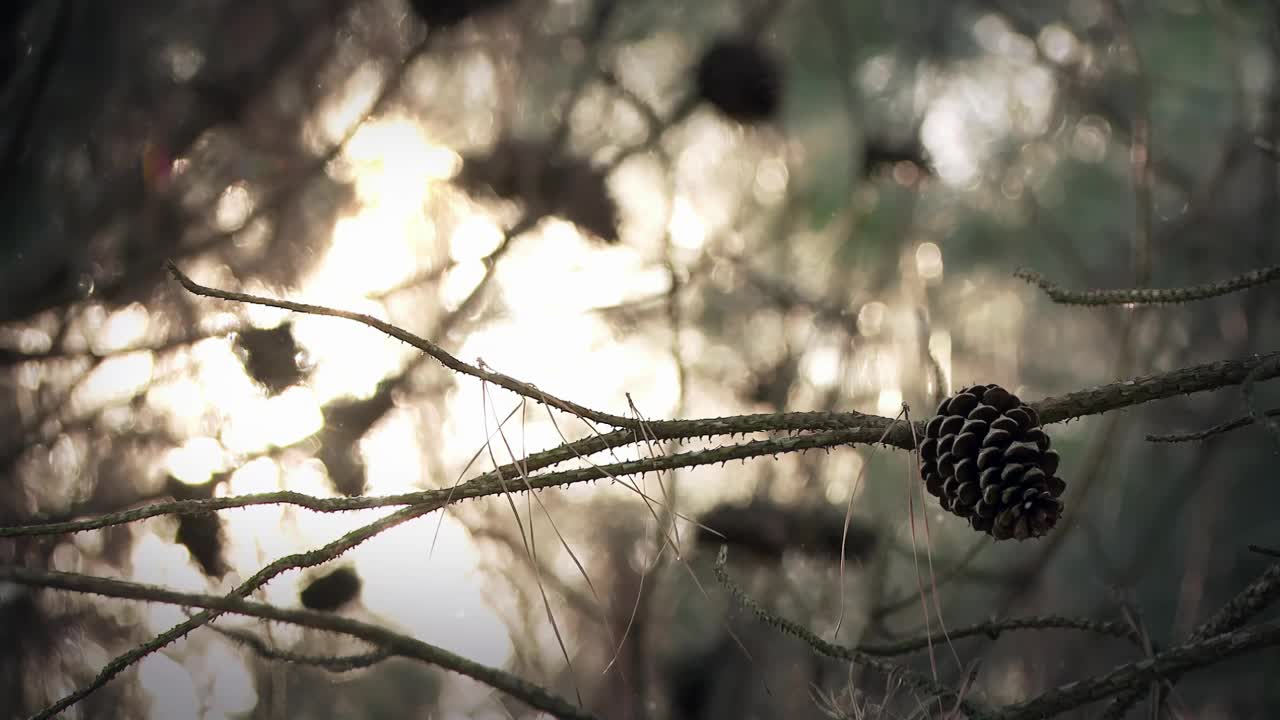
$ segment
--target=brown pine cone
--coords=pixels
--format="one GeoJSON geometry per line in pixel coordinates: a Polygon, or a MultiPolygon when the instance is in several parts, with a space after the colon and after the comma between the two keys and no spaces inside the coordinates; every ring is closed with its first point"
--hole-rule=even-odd
{"type": "Polygon", "coordinates": [[[996,384],[971,386],[942,401],[935,416],[928,423],[920,447],[921,473],[929,492],[940,499],[941,507],[969,520],[971,526],[1000,540],[1014,538],[1021,540],[1043,536],[1056,525],[1064,509],[1060,498],[1066,483],[1056,475],[1060,457],[1053,449],[1034,409],[996,384]]]}

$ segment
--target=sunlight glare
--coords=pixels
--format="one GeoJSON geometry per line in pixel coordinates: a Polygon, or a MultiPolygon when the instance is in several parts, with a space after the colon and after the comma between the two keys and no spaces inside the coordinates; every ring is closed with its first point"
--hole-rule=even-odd
{"type": "Polygon", "coordinates": [[[1024,62],[1031,62],[1035,56],[1034,45],[1030,39],[1014,31],[1005,19],[995,14],[987,14],[975,22],[972,29],[973,36],[980,46],[990,54],[1004,56],[1024,62]]]}
{"type": "Polygon", "coordinates": [[[233,452],[250,453],[272,446],[282,447],[292,444],[317,432],[323,425],[323,418],[314,392],[309,387],[292,387],[275,397],[261,399],[231,416],[223,431],[221,441],[233,452]]]}
{"type": "Polygon", "coordinates": [[[462,160],[455,152],[432,142],[418,124],[401,116],[369,121],[356,131],[341,157],[354,183],[361,208],[334,224],[331,247],[320,267],[305,284],[306,292],[330,298],[363,296],[389,288],[409,278],[414,273],[417,255],[434,247],[436,236],[435,222],[423,212],[434,185],[456,174],[462,160]]]}
{"type": "Polygon", "coordinates": [[[420,488],[423,473],[422,464],[414,461],[421,453],[417,429],[407,413],[392,411],[361,440],[360,449],[366,460],[366,476],[369,494],[391,494],[414,491],[420,488]]]}
{"type": "MultiPolygon", "coordinates": [[[[319,497],[332,497],[336,495],[333,487],[326,475],[323,462],[314,458],[305,462],[299,463],[289,468],[284,475],[284,488],[289,491],[319,497]]],[[[321,513],[319,514],[304,514],[300,517],[331,517],[335,514],[321,513]]]]}
{"type": "Polygon", "coordinates": [[[359,122],[369,109],[377,94],[385,73],[372,61],[363,65],[351,74],[340,97],[331,101],[326,109],[321,113],[317,127],[309,128],[308,139],[316,152],[322,152],[330,145],[344,136],[355,123],[359,122]]]}
{"type": "Polygon", "coordinates": [[[969,187],[979,179],[988,149],[1011,134],[1030,136],[1044,133],[1053,119],[1057,92],[1057,80],[1049,70],[1035,62],[1033,42],[1009,30],[1003,20],[988,15],[974,25],[975,35],[992,56],[974,61],[971,72],[944,80],[929,108],[921,128],[922,138],[933,159],[938,176],[948,184],[969,187]]]}
{"type": "MultiPolygon", "coordinates": [[[[171,523],[160,523],[150,522],[148,532],[139,533],[130,553],[131,581],[166,587],[174,590],[188,592],[205,592],[209,588],[206,579],[196,567],[186,547],[172,542],[171,523]]],[[[147,629],[153,632],[161,632],[186,618],[179,607],[160,603],[146,605],[144,616],[147,629]]]]}
{"type": "Polygon", "coordinates": [[[192,79],[205,64],[206,58],[203,52],[199,48],[183,43],[176,43],[166,48],[163,53],[164,62],[169,68],[171,76],[180,83],[184,83],[192,79]]]}
{"type": "Polygon", "coordinates": [[[671,276],[664,268],[625,248],[600,248],[597,243],[587,240],[574,224],[558,219],[547,219],[520,245],[513,248],[498,271],[504,298],[513,317],[527,317],[530,322],[546,322],[550,317],[580,316],[585,308],[615,306],[635,297],[649,297],[669,289],[671,276]]]}
{"type": "Polygon", "coordinates": [[[938,99],[927,113],[921,127],[922,139],[934,161],[935,170],[940,178],[949,184],[962,186],[968,184],[978,177],[980,172],[979,158],[974,155],[971,134],[965,126],[964,116],[966,111],[965,102],[957,96],[947,95],[938,99]]]}
{"type": "Polygon", "coordinates": [[[195,437],[187,440],[182,446],[172,449],[166,454],[164,463],[167,473],[183,483],[190,484],[200,484],[208,481],[214,472],[222,470],[225,466],[225,452],[216,439],[209,437],[195,437]]]}
{"type": "Polygon", "coordinates": [[[684,195],[676,198],[668,227],[673,244],[681,249],[695,252],[701,250],[706,240],[707,230],[704,223],[688,199],[684,195]]]}
{"type": "MultiPolygon", "coordinates": [[[[226,495],[235,496],[280,491],[280,478],[278,464],[269,458],[258,458],[245,464],[234,472],[226,486],[226,495]]],[[[261,509],[255,507],[238,511],[242,512],[261,509]]]]}
{"type": "Polygon", "coordinates": [[[1072,31],[1065,25],[1056,22],[1042,28],[1039,34],[1038,43],[1045,56],[1054,62],[1063,65],[1074,62],[1079,56],[1081,52],[1081,44],[1072,31]]]}
{"type": "Polygon", "coordinates": [[[1079,120],[1071,137],[1070,147],[1072,155],[1083,162],[1097,164],[1106,159],[1111,137],[1111,126],[1106,119],[1096,115],[1087,115],[1079,120]]]}
{"type": "Polygon", "coordinates": [[[900,413],[903,400],[903,394],[900,388],[882,388],[879,393],[877,401],[877,412],[881,415],[887,417],[893,417],[900,413]]]}
{"type": "MultiPolygon", "coordinates": [[[[825,498],[829,503],[842,506],[851,501],[849,495],[851,491],[855,490],[854,483],[861,472],[866,460],[859,451],[841,456],[840,472],[828,474],[824,490],[825,498]]],[[[859,483],[852,501],[856,503],[857,499],[866,492],[867,482],[859,483]]]]}
{"type": "Polygon", "coordinates": [[[150,322],[150,314],[142,303],[135,302],[109,314],[104,323],[93,336],[90,343],[95,353],[103,355],[111,354],[137,345],[145,338],[150,322]]]}
{"type": "Polygon", "coordinates": [[[753,188],[756,200],[765,205],[771,205],[778,202],[784,197],[789,179],[789,173],[785,159],[778,157],[771,157],[761,161],[756,171],[753,188]]]}
{"type": "Polygon", "coordinates": [[[195,682],[188,670],[167,655],[160,653],[153,653],[143,658],[138,664],[138,675],[140,686],[149,707],[148,717],[160,719],[175,718],[200,718],[200,704],[196,694],[195,682]]]}
{"type": "Polygon", "coordinates": [[[153,376],[155,360],[151,352],[140,351],[109,357],[102,361],[73,392],[70,406],[74,412],[83,412],[86,408],[107,405],[114,401],[123,401],[146,389],[153,376]]]}
{"type": "Polygon", "coordinates": [[[333,227],[331,245],[323,263],[304,285],[308,294],[330,298],[360,297],[396,284],[412,276],[415,259],[407,237],[413,220],[388,208],[375,207],[338,220],[333,227]]]}
{"type": "MultiPolygon", "coordinates": [[[[361,324],[337,319],[313,316],[300,316],[295,322],[294,331],[298,341],[306,347],[313,364],[309,384],[318,402],[323,403],[344,395],[368,396],[373,392],[378,382],[400,368],[402,343],[361,324]]],[[[344,309],[387,320],[386,306],[365,297],[342,302],[344,309]]]]}
{"type": "Polygon", "coordinates": [[[481,213],[475,213],[460,221],[450,235],[449,247],[451,259],[458,263],[467,263],[484,259],[494,252],[502,242],[504,237],[503,231],[492,219],[481,213]]]}
{"type": "MultiPolygon", "coordinates": [[[[678,375],[669,352],[640,338],[618,338],[594,316],[560,316],[553,322],[538,322],[525,318],[494,322],[468,336],[457,354],[465,358],[482,358],[497,371],[522,378],[552,394],[584,400],[595,406],[625,406],[625,393],[630,392],[637,403],[651,416],[667,415],[679,395],[678,375]]],[[[486,425],[492,431],[497,423],[487,405],[482,410],[479,381],[468,378],[460,380],[456,390],[450,395],[443,432],[450,439],[448,462],[465,462],[484,442],[486,425]]],[[[529,409],[529,423],[519,429],[531,450],[560,444],[560,438],[541,409],[529,409]]],[[[515,405],[511,393],[489,389],[500,418],[515,405]]],[[[559,418],[561,430],[576,432],[581,422],[559,418]]],[[[495,450],[502,462],[506,460],[505,446],[495,450]]]]}
{"type": "Polygon", "coordinates": [[[256,202],[253,196],[243,182],[238,182],[227,187],[220,196],[215,209],[215,223],[218,229],[223,232],[229,232],[241,228],[249,218],[255,208],[256,202]]]}
{"type": "MultiPolygon", "coordinates": [[[[224,558],[233,569],[260,568],[266,558],[273,558],[301,550],[300,539],[288,521],[298,510],[278,505],[255,505],[222,514],[224,533],[229,542],[224,548],[224,558]]],[[[232,474],[230,480],[218,488],[218,496],[236,496],[280,491],[282,487],[280,466],[276,461],[265,457],[250,461],[232,474]]],[[[299,573],[294,572],[279,576],[264,588],[265,601],[289,606],[295,602],[299,573]]]]}
{"type": "Polygon", "coordinates": [[[452,516],[436,514],[427,522],[406,523],[381,534],[350,551],[364,580],[363,602],[372,613],[389,619],[407,630],[410,635],[489,666],[503,666],[508,660],[514,647],[505,624],[489,604],[475,544],[465,526],[452,516]],[[427,551],[436,532],[437,521],[441,522],[436,552],[428,558],[427,551]]]}
{"type": "Polygon", "coordinates": [[[344,159],[352,164],[358,196],[362,202],[399,205],[408,209],[419,209],[424,190],[433,182],[448,180],[461,168],[461,156],[448,148],[433,144],[419,125],[408,118],[397,117],[370,122],[361,126],[344,149],[344,159]]]}
{"type": "Polygon", "coordinates": [[[841,354],[839,348],[830,344],[824,344],[806,351],[801,361],[801,367],[803,375],[815,388],[824,389],[832,387],[839,381],[841,354]]]}
{"type": "Polygon", "coordinates": [[[941,277],[943,270],[943,262],[941,250],[938,245],[932,242],[925,242],[918,246],[915,253],[916,270],[920,277],[926,280],[935,280],[941,277]]]}
{"type": "Polygon", "coordinates": [[[873,337],[879,334],[882,330],[888,307],[881,301],[872,301],[864,304],[859,310],[856,321],[859,333],[866,337],[873,337]]]}
{"type": "Polygon", "coordinates": [[[444,275],[439,287],[440,302],[444,309],[448,311],[456,310],[484,277],[486,270],[484,262],[479,260],[475,260],[457,264],[444,275]]]}
{"type": "Polygon", "coordinates": [[[208,690],[212,706],[209,712],[215,712],[221,715],[240,715],[250,713],[257,705],[258,697],[253,676],[250,672],[243,654],[234,651],[229,642],[211,642],[206,646],[205,651],[184,663],[192,670],[194,677],[213,679],[208,690]]]}
{"type": "Polygon", "coordinates": [[[886,90],[896,71],[896,61],[892,55],[882,54],[873,57],[864,62],[857,74],[857,79],[863,91],[869,94],[877,94],[882,93],[886,90]]]}

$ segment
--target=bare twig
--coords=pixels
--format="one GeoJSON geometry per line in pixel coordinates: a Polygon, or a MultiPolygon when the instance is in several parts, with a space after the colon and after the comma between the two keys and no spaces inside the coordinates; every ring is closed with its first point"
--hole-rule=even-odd
{"type": "Polygon", "coordinates": [[[901,678],[904,684],[941,701],[958,704],[958,708],[966,715],[973,717],[984,717],[986,710],[956,692],[941,686],[925,675],[888,663],[862,651],[828,642],[798,623],[776,615],[762,607],[743,590],[729,576],[726,569],[728,545],[722,545],[713,568],[716,578],[737,602],[764,622],[803,641],[819,654],[874,669],[887,675],[901,678]]]}
{"type": "Polygon", "coordinates": [[[1253,420],[1267,430],[1276,446],[1280,448],[1280,422],[1259,407],[1253,388],[1256,382],[1268,374],[1274,374],[1280,367],[1280,358],[1273,358],[1261,364],[1248,374],[1240,387],[1245,400],[1247,408],[1253,420]]]}
{"type": "Polygon", "coordinates": [[[892,643],[873,645],[859,645],[852,649],[872,656],[890,656],[906,654],[926,648],[929,643],[939,643],[949,638],[953,640],[983,635],[995,641],[1003,632],[1023,630],[1059,629],[1078,630],[1123,639],[1135,644],[1140,642],[1137,632],[1124,623],[1055,616],[1036,616],[1003,620],[994,620],[927,636],[908,639],[892,643]]]}
{"type": "Polygon", "coordinates": [[[251,632],[210,625],[210,629],[249,648],[262,659],[316,667],[330,672],[341,673],[371,667],[393,656],[386,648],[378,648],[364,653],[328,656],[303,654],[272,647],[263,639],[251,632]]]}
{"type": "MultiPolygon", "coordinates": [[[[1280,598],[1280,564],[1272,564],[1263,574],[1194,631],[1184,648],[1223,637],[1241,627],[1259,612],[1280,598]]],[[[1102,716],[1106,720],[1120,720],[1143,695],[1143,686],[1138,686],[1112,701],[1102,716]]],[[[1176,683],[1182,671],[1168,671],[1159,675],[1168,679],[1170,684],[1176,683]]]]}
{"type": "Polygon", "coordinates": [[[1280,559],[1280,550],[1263,547],[1258,545],[1250,544],[1248,547],[1249,551],[1272,557],[1280,559]]]}
{"type": "Polygon", "coordinates": [[[315,315],[340,318],[364,324],[421,350],[437,360],[446,368],[490,382],[529,398],[543,401],[557,409],[618,427],[631,427],[634,423],[628,418],[596,411],[539,391],[536,387],[499,373],[492,372],[459,360],[435,343],[367,314],[346,311],[312,304],[273,299],[250,294],[216,289],[196,283],[180,271],[174,263],[168,262],[167,267],[176,280],[188,291],[197,295],[236,302],[256,304],[315,315]]]}
{"type": "Polygon", "coordinates": [[[1226,633],[1203,640],[1190,642],[1157,654],[1153,658],[1122,665],[1103,675],[1063,685],[1029,700],[1004,707],[989,716],[988,720],[1039,720],[1136,688],[1140,696],[1147,683],[1160,678],[1167,678],[1280,644],[1280,621],[1273,621],[1248,630],[1226,633]]]}
{"type": "MultiPolygon", "coordinates": [[[[1145,439],[1149,442],[1169,443],[1192,442],[1203,440],[1254,424],[1254,417],[1250,415],[1244,415],[1210,427],[1203,430],[1180,433],[1162,434],[1148,434],[1145,439]]],[[[1280,408],[1274,408],[1261,413],[1268,418],[1280,417],[1280,408]]]]}
{"type": "Polygon", "coordinates": [[[1280,150],[1270,141],[1264,138],[1259,137],[1254,139],[1254,146],[1260,150],[1269,157],[1280,162],[1280,150]]]}

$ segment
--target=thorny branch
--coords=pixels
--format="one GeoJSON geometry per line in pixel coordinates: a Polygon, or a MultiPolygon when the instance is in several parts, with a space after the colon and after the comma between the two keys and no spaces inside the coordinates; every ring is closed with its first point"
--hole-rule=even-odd
{"type": "Polygon", "coordinates": [[[1251,629],[1222,634],[1202,641],[1192,641],[1157,654],[1153,658],[1122,665],[1103,675],[1064,685],[1023,702],[1007,706],[988,716],[987,720],[1038,720],[1106,698],[1161,678],[1172,677],[1244,654],[1280,645],[1280,621],[1272,621],[1251,629]]]}
{"type": "MultiPolygon", "coordinates": [[[[1248,586],[1193,632],[1189,640],[1190,644],[1209,640],[1239,629],[1257,614],[1280,598],[1280,564],[1273,564],[1256,580],[1248,586]]],[[[1120,720],[1144,693],[1143,689],[1139,686],[1112,701],[1103,716],[1107,720],[1120,720]]],[[[1180,673],[1169,672],[1164,675],[1171,684],[1179,679],[1180,673]]]]}
{"type": "Polygon", "coordinates": [[[265,660],[317,667],[330,672],[339,673],[362,669],[375,665],[391,657],[391,653],[381,648],[362,653],[334,656],[323,655],[319,656],[307,655],[272,647],[264,640],[255,634],[246,631],[222,628],[211,624],[210,629],[240,644],[247,646],[257,655],[265,660]]]}
{"type": "MultiPolygon", "coordinates": [[[[560,718],[588,720],[593,716],[539,686],[506,671],[482,665],[430,644],[376,625],[337,615],[309,610],[287,609],[234,596],[219,596],[180,592],[150,585],[71,573],[38,570],[0,564],[0,579],[36,587],[52,588],[119,598],[206,609],[203,614],[232,613],[342,634],[365,641],[382,653],[417,660],[456,672],[503,691],[537,708],[560,718]]],[[[290,659],[283,654],[279,659],[290,659]]]]}
{"type": "Polygon", "coordinates": [[[1271,266],[1245,272],[1222,281],[1177,288],[1158,289],[1142,288],[1107,290],[1102,289],[1068,290],[1046,279],[1041,273],[1028,269],[1017,270],[1013,275],[1039,287],[1056,303],[1088,306],[1173,304],[1208,299],[1252,288],[1280,279],[1280,266],[1271,266]]]}
{"type": "Polygon", "coordinates": [[[716,577],[738,604],[750,611],[764,622],[800,639],[820,654],[871,668],[885,674],[890,674],[900,678],[904,684],[931,697],[959,707],[969,717],[981,716],[985,711],[980,707],[949,689],[941,686],[926,676],[886,662],[859,650],[838,645],[824,640],[802,625],[770,613],[757,603],[730,578],[725,567],[727,559],[727,545],[722,545],[713,568],[716,577]]]}
{"type": "MultiPolygon", "coordinates": [[[[892,419],[858,413],[800,413],[750,415],[676,421],[650,421],[645,424],[651,437],[661,440],[765,432],[815,431],[809,434],[732,444],[716,448],[528,476],[532,490],[642,473],[705,465],[813,449],[828,449],[856,443],[870,444],[881,441],[902,448],[910,448],[909,428],[884,434],[892,419]]],[[[429,513],[455,500],[471,499],[504,493],[500,480],[518,469],[514,463],[480,475],[452,489],[432,490],[380,497],[322,498],[289,491],[156,504],[73,521],[0,527],[0,537],[60,534],[98,529],[169,514],[191,514],[264,504],[291,504],[319,512],[337,512],[380,507],[411,505],[429,513]]],[[[1059,422],[1176,395],[1238,384],[1268,358],[1280,357],[1280,352],[1236,361],[1222,361],[1093,388],[1032,403],[1045,423],[1059,422]]],[[[562,445],[519,462],[519,467],[530,473],[578,457],[640,441],[631,430],[621,430],[562,445]]],[[[1273,364],[1263,376],[1280,375],[1280,368],[1273,364]]],[[[551,398],[535,388],[533,399],[551,398]]],[[[475,368],[491,377],[505,377],[475,368]]],[[[527,385],[511,379],[518,388],[527,385]]]]}
{"type": "MultiPolygon", "coordinates": [[[[760,414],[687,420],[641,421],[596,410],[551,395],[529,383],[461,361],[435,343],[371,316],[320,306],[215,289],[194,283],[170,262],[169,268],[179,282],[193,293],[226,300],[259,304],[360,322],[422,350],[448,368],[493,383],[525,397],[572,414],[623,429],[564,444],[478,476],[450,490],[433,490],[382,497],[320,498],[299,493],[283,492],[156,504],[74,521],[0,527],[0,537],[57,534],[97,529],[169,514],[193,514],[261,504],[291,504],[324,513],[410,504],[425,514],[454,501],[503,494],[502,478],[519,471],[530,473],[573,459],[642,441],[639,432],[656,441],[766,432],[805,432],[810,434],[751,441],[722,447],[529,476],[530,489],[724,462],[813,449],[826,449],[852,444],[883,443],[905,449],[912,448],[912,429],[889,418],[855,412],[840,413],[810,412],[760,414]]],[[[1046,425],[1175,396],[1240,384],[1252,376],[1255,382],[1280,375],[1280,351],[1238,360],[1219,361],[1141,377],[1031,402],[1046,425]]]]}

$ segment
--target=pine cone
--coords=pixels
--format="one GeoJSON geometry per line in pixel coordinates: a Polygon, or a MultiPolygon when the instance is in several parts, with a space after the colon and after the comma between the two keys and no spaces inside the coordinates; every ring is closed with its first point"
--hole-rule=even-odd
{"type": "Polygon", "coordinates": [[[564,154],[542,141],[506,138],[498,141],[489,151],[464,156],[462,169],[454,181],[469,193],[476,194],[485,189],[502,198],[521,201],[528,212],[540,215],[556,215],[605,243],[612,244],[619,241],[619,211],[617,203],[608,187],[608,174],[585,159],[564,154]]]}
{"type": "Polygon", "coordinates": [[[300,593],[300,601],[305,608],[320,611],[333,612],[354,600],[360,593],[362,581],[354,569],[347,567],[342,567],[315,579],[300,593]]]}
{"type": "Polygon", "coordinates": [[[996,384],[971,386],[942,401],[935,417],[928,422],[920,449],[922,476],[929,492],[940,499],[941,507],[969,520],[971,526],[1000,540],[1015,538],[1021,540],[1043,536],[1056,525],[1064,508],[1060,498],[1066,483],[1055,475],[1059,465],[1059,453],[1050,449],[1050,439],[1041,427],[1036,411],[996,384]]]}
{"type": "Polygon", "coordinates": [[[740,123],[751,124],[767,121],[776,116],[781,106],[782,84],[782,71],[776,59],[752,40],[724,37],[715,41],[704,53],[697,67],[694,79],[699,96],[728,117],[740,123]]]}
{"type": "Polygon", "coordinates": [[[508,0],[409,0],[410,7],[417,16],[431,26],[446,28],[456,26],[468,18],[494,11],[510,1],[508,0]]]}
{"type": "Polygon", "coordinates": [[[302,350],[296,341],[291,322],[285,322],[275,328],[268,329],[248,328],[238,334],[237,347],[247,373],[267,390],[270,395],[276,395],[306,379],[310,370],[299,363],[302,350]]]}

